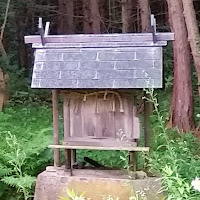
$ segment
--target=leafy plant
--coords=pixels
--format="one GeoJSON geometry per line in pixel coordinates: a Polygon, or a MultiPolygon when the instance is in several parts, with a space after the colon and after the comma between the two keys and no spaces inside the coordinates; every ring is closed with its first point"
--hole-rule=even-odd
{"type": "Polygon", "coordinates": [[[10,104],[9,107],[4,108],[3,112],[0,113],[0,176],[1,180],[0,187],[0,199],[9,200],[15,197],[14,199],[24,199],[21,194],[23,194],[23,190],[28,191],[32,194],[34,189],[33,185],[28,184],[35,181],[35,177],[42,171],[44,170],[47,165],[51,165],[53,162],[52,155],[52,151],[46,147],[51,143],[52,137],[51,111],[47,105],[40,106],[28,105],[25,108],[24,105],[16,104],[14,105],[10,104]],[[21,174],[19,171],[20,168],[21,174]]]}
{"type": "Polygon", "coordinates": [[[67,192],[67,196],[68,194],[69,198],[65,197],[58,197],[62,200],[85,200],[84,193],[80,194],[81,195],[76,194],[73,190],[68,189],[67,192]]]}
{"type": "Polygon", "coordinates": [[[13,135],[9,132],[6,134],[8,134],[6,138],[6,142],[10,149],[10,152],[5,154],[8,159],[8,161],[7,161],[10,166],[10,171],[7,171],[7,175],[5,174],[4,178],[1,179],[1,181],[13,187],[16,187],[18,192],[23,193],[24,199],[27,200],[31,198],[32,197],[31,192],[32,187],[35,182],[35,177],[30,176],[23,172],[23,169],[22,169],[24,165],[26,160],[26,156],[25,152],[23,152],[17,140],[15,135],[13,135]]]}
{"type": "Polygon", "coordinates": [[[166,128],[165,123],[165,119],[159,110],[159,105],[158,101],[153,89],[148,89],[150,90],[145,90],[149,97],[147,100],[153,103],[154,107],[154,113],[157,120],[156,126],[154,123],[154,140],[157,144],[157,148],[151,154],[150,165],[151,169],[155,171],[160,172],[161,177],[164,187],[159,191],[161,192],[166,191],[167,193],[166,200],[184,200],[200,199],[200,193],[194,191],[191,185],[191,180],[199,174],[200,174],[200,162],[199,157],[196,151],[196,147],[200,148],[199,147],[199,143],[195,140],[193,136],[189,135],[181,136],[175,131],[171,131],[166,128]],[[182,139],[185,138],[187,138],[187,140],[182,139]]]}

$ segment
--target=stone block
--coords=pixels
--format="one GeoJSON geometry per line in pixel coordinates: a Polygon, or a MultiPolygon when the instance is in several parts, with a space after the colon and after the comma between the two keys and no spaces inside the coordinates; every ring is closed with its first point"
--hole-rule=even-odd
{"type": "Polygon", "coordinates": [[[67,197],[67,189],[73,189],[75,193],[80,194],[84,192],[86,198],[91,198],[91,200],[101,200],[105,197],[108,197],[110,194],[115,200],[118,196],[122,200],[128,200],[132,193],[139,192],[145,194],[147,200],[161,200],[164,194],[158,192],[161,187],[161,182],[156,179],[158,178],[148,178],[137,180],[132,180],[128,179],[124,172],[119,170],[80,170],[74,169],[72,172],[72,176],[70,176],[68,172],[66,172],[62,169],[50,170],[42,172],[38,177],[36,185],[35,194],[34,200],[59,200],[59,196],[67,197]]]}

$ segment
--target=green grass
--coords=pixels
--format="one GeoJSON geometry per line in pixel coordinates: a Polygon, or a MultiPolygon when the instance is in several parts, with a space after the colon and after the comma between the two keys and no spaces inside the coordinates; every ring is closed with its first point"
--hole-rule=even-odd
{"type": "MultiPolygon", "coordinates": [[[[8,163],[8,159],[5,154],[11,152],[5,140],[9,132],[14,135],[15,135],[22,151],[26,154],[25,164],[23,166],[23,171],[28,175],[35,177],[49,165],[53,165],[53,151],[46,147],[53,142],[52,123],[52,111],[51,104],[47,103],[37,103],[32,100],[20,99],[18,103],[12,102],[6,106],[0,114],[0,178],[6,177],[6,169],[10,169],[11,167],[8,163]]],[[[177,161],[177,169],[180,176],[189,183],[197,176],[200,174],[200,156],[199,154],[200,146],[195,137],[191,134],[179,134],[175,128],[174,130],[168,130],[171,148],[176,155],[177,161]]],[[[151,168],[162,175],[162,169],[171,162],[168,151],[165,147],[165,142],[160,131],[158,121],[156,115],[152,115],[150,119],[152,136],[151,141],[151,168]]],[[[78,150],[77,160],[82,161],[84,156],[87,156],[97,161],[106,166],[115,168],[119,167],[123,168],[125,164],[119,156],[124,156],[124,153],[119,151],[102,151],[78,150]]],[[[169,102],[170,97],[163,91],[158,91],[158,98],[160,101],[159,108],[165,122],[168,118],[169,102]]],[[[16,199],[16,190],[0,182],[0,199],[4,198],[6,200],[16,199]]],[[[60,128],[61,140],[63,134],[62,115],[60,118],[60,128]]],[[[145,157],[139,156],[139,166],[142,166],[145,157]]],[[[141,145],[143,142],[144,136],[142,138],[141,145]]]]}

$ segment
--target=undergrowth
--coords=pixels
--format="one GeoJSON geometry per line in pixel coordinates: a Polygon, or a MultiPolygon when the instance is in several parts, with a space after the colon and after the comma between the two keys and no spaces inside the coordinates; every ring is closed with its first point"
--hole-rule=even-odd
{"type": "Polygon", "coordinates": [[[47,149],[48,144],[50,144],[52,140],[52,130],[51,109],[45,105],[30,106],[19,105],[21,104],[13,105],[11,104],[3,110],[0,114],[0,179],[1,177],[0,186],[0,199],[8,200],[15,199],[21,199],[22,195],[27,197],[22,199],[28,199],[29,195],[33,192],[33,183],[38,173],[44,170],[46,166],[52,164],[52,154],[51,150],[47,149]],[[12,186],[10,188],[6,185],[12,186]],[[16,188],[17,189],[12,189],[12,187],[16,188]]]}
{"type": "Polygon", "coordinates": [[[158,101],[157,97],[154,93],[153,88],[145,92],[150,96],[147,100],[153,103],[154,107],[154,114],[151,118],[155,121],[152,124],[152,131],[153,135],[152,140],[152,146],[150,160],[150,166],[153,171],[157,173],[161,178],[164,187],[160,189],[160,192],[166,192],[166,200],[195,200],[200,199],[200,192],[194,190],[191,184],[192,180],[193,180],[200,175],[200,157],[199,153],[200,147],[199,143],[195,137],[191,134],[180,134],[176,129],[172,130],[168,130],[165,125],[166,121],[165,117],[160,110],[158,101]]]}

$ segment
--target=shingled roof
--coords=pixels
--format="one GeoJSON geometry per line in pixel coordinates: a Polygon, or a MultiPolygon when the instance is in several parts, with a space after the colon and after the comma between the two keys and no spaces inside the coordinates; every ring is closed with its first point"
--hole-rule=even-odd
{"type": "Polygon", "coordinates": [[[163,68],[162,47],[167,45],[167,40],[173,40],[174,35],[170,33],[160,33],[156,35],[157,39],[155,44],[153,41],[153,37],[151,33],[144,34],[113,34],[91,35],[76,35],[54,36],[45,36],[46,43],[42,45],[40,36],[27,36],[25,39],[26,43],[33,43],[33,48],[35,48],[35,56],[32,80],[32,88],[113,88],[161,88],[162,86],[163,68]]]}

